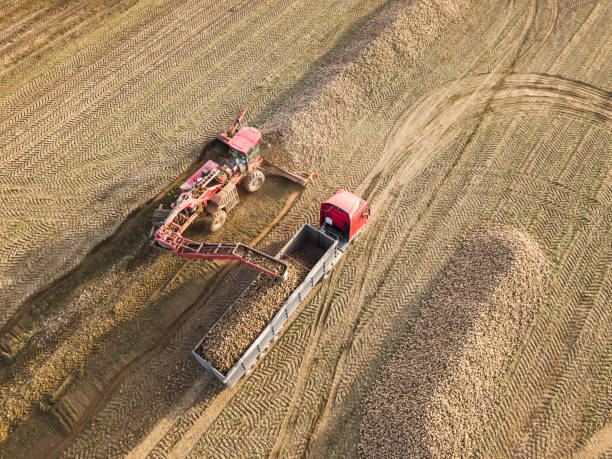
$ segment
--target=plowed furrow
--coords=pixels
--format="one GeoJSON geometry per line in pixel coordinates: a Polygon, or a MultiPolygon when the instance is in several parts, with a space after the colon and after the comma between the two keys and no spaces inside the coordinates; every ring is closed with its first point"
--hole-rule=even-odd
{"type": "MultiPolygon", "coordinates": [[[[30,23],[19,29],[14,31],[14,36],[5,44],[0,46],[0,53],[10,53],[11,49],[18,46],[22,41],[35,40],[37,34],[47,29],[49,23],[57,22],[61,22],[72,15],[79,10],[82,6],[78,4],[65,8],[61,9],[57,12],[52,9],[45,9],[41,10],[42,15],[41,20],[37,20],[35,24],[30,23]]],[[[5,40],[0,35],[0,43],[5,40]]],[[[36,18],[36,14],[32,19],[36,18]]]]}
{"type": "MultiPolygon", "coordinates": [[[[14,145],[4,159],[9,160],[25,148],[35,148],[36,142],[53,135],[54,130],[61,128],[63,122],[67,122],[87,110],[86,117],[91,116],[91,112],[96,110],[95,103],[110,91],[116,91],[119,86],[128,86],[130,91],[135,92],[139,90],[137,83],[142,84],[150,79],[154,81],[155,73],[151,74],[150,69],[165,56],[171,53],[192,37],[223,18],[226,14],[210,8],[213,12],[211,17],[207,17],[203,20],[202,11],[194,10],[190,16],[176,19],[176,24],[170,24],[164,29],[172,35],[156,34],[154,40],[142,40],[139,47],[129,47],[129,54],[122,55],[115,59],[112,65],[104,65],[102,74],[97,74],[95,79],[91,79],[89,84],[81,85],[78,91],[71,87],[68,98],[66,90],[56,97],[62,97],[62,110],[50,110],[48,117],[37,117],[37,124],[33,125],[20,145],[18,138],[14,139],[14,145]],[[143,80],[141,72],[147,72],[147,79],[143,80]],[[141,68],[140,72],[134,70],[141,68]]],[[[166,62],[166,67],[156,68],[157,74],[162,75],[172,67],[166,62]]],[[[114,107],[106,101],[102,101],[98,104],[103,111],[105,107],[114,107]]],[[[49,100],[49,108],[58,103],[57,98],[49,100]]],[[[180,54],[174,62],[182,62],[180,54]]],[[[42,110],[46,106],[38,106],[37,110],[42,110]]],[[[208,7],[204,12],[210,13],[208,7]]],[[[5,131],[6,136],[12,134],[5,131]]]]}

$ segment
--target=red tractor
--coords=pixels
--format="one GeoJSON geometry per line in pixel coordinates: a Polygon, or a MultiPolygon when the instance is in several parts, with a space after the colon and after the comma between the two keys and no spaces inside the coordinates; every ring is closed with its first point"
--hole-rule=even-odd
{"type": "Polygon", "coordinates": [[[217,138],[228,147],[224,159],[218,163],[210,159],[180,186],[181,194],[169,210],[157,209],[153,217],[153,225],[156,233],[171,232],[181,234],[198,215],[202,214],[205,218],[209,232],[218,231],[226,221],[228,212],[239,202],[237,187],[240,183],[248,193],[254,193],[263,186],[265,179],[263,170],[264,166],[268,174],[283,176],[305,187],[314,176],[306,177],[286,171],[266,161],[261,157],[259,148],[262,137],[260,131],[252,127],[242,127],[242,121],[247,109],[245,107],[229,130],[220,134],[217,138]]]}
{"type": "MultiPolygon", "coordinates": [[[[181,193],[170,209],[156,209],[153,216],[153,222],[154,246],[166,250],[170,250],[181,256],[192,256],[194,251],[209,258],[223,257],[237,259],[243,258],[244,245],[208,244],[203,243],[194,249],[195,245],[199,244],[184,238],[182,234],[198,215],[203,215],[207,223],[207,227],[210,232],[218,231],[226,221],[228,212],[239,202],[237,186],[242,185],[247,192],[254,193],[264,185],[265,176],[262,170],[265,166],[267,174],[283,176],[305,187],[315,175],[305,177],[285,170],[266,161],[261,157],[259,145],[262,138],[260,131],[252,127],[242,127],[242,119],[247,111],[245,107],[229,130],[220,134],[218,138],[227,148],[225,156],[219,163],[209,160],[180,186],[181,193]]],[[[256,267],[273,275],[275,270],[266,268],[255,262],[256,267]]],[[[247,248],[251,257],[255,257],[253,249],[247,248]]],[[[259,254],[257,258],[266,258],[265,254],[259,254]]],[[[267,263],[278,264],[264,260],[267,263]]]]}

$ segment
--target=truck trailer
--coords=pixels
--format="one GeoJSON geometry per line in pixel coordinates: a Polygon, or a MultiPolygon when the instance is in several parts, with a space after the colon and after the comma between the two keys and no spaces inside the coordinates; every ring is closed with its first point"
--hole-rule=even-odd
{"type": "Polygon", "coordinates": [[[252,370],[258,359],[264,355],[272,344],[282,333],[286,324],[315,285],[326,277],[351,244],[364,228],[370,213],[367,202],[346,190],[338,190],[334,195],[320,205],[319,229],[305,223],[275,256],[275,260],[286,261],[299,254],[302,260],[304,254],[309,255],[310,262],[305,277],[286,299],[279,303],[276,313],[241,355],[237,356],[231,368],[219,368],[212,361],[207,340],[213,332],[218,337],[220,330],[215,328],[226,325],[225,317],[249,295],[249,290],[258,288],[258,282],[262,281],[263,272],[251,283],[229,307],[221,317],[195,347],[192,352],[197,361],[225,385],[232,386],[252,370]]]}

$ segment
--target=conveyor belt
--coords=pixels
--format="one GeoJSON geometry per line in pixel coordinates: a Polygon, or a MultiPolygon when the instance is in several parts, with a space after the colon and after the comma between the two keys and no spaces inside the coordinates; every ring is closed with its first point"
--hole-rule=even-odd
{"type": "Polygon", "coordinates": [[[198,242],[187,239],[177,233],[169,231],[161,232],[158,231],[155,235],[156,244],[160,247],[171,251],[178,256],[186,258],[215,259],[223,259],[234,260],[248,265],[260,271],[281,281],[285,280],[287,276],[287,265],[283,262],[275,258],[246,245],[239,243],[216,243],[198,242]]]}

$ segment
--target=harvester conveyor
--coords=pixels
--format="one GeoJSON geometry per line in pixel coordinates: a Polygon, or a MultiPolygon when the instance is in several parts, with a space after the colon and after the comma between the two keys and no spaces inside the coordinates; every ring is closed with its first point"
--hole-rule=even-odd
{"type": "Polygon", "coordinates": [[[350,244],[362,231],[370,214],[367,202],[345,190],[338,190],[333,196],[320,205],[320,227],[316,228],[306,223],[301,228],[272,259],[281,263],[283,258],[289,257],[298,252],[316,254],[316,259],[303,280],[287,299],[280,304],[277,312],[245,351],[239,356],[230,371],[224,372],[217,368],[208,360],[206,355],[200,353],[200,348],[211,332],[251,288],[256,288],[257,278],[252,282],[230,306],[191,352],[197,361],[225,385],[232,386],[253,369],[257,362],[268,350],[270,346],[281,334],[288,322],[299,306],[313,288],[326,277],[344,254],[350,244]]]}
{"type": "Polygon", "coordinates": [[[175,255],[185,258],[233,260],[243,263],[281,281],[286,280],[287,274],[287,265],[282,261],[241,243],[235,243],[197,242],[186,238],[177,233],[172,232],[168,232],[164,234],[158,234],[156,238],[156,246],[164,250],[172,251],[175,255]]]}

